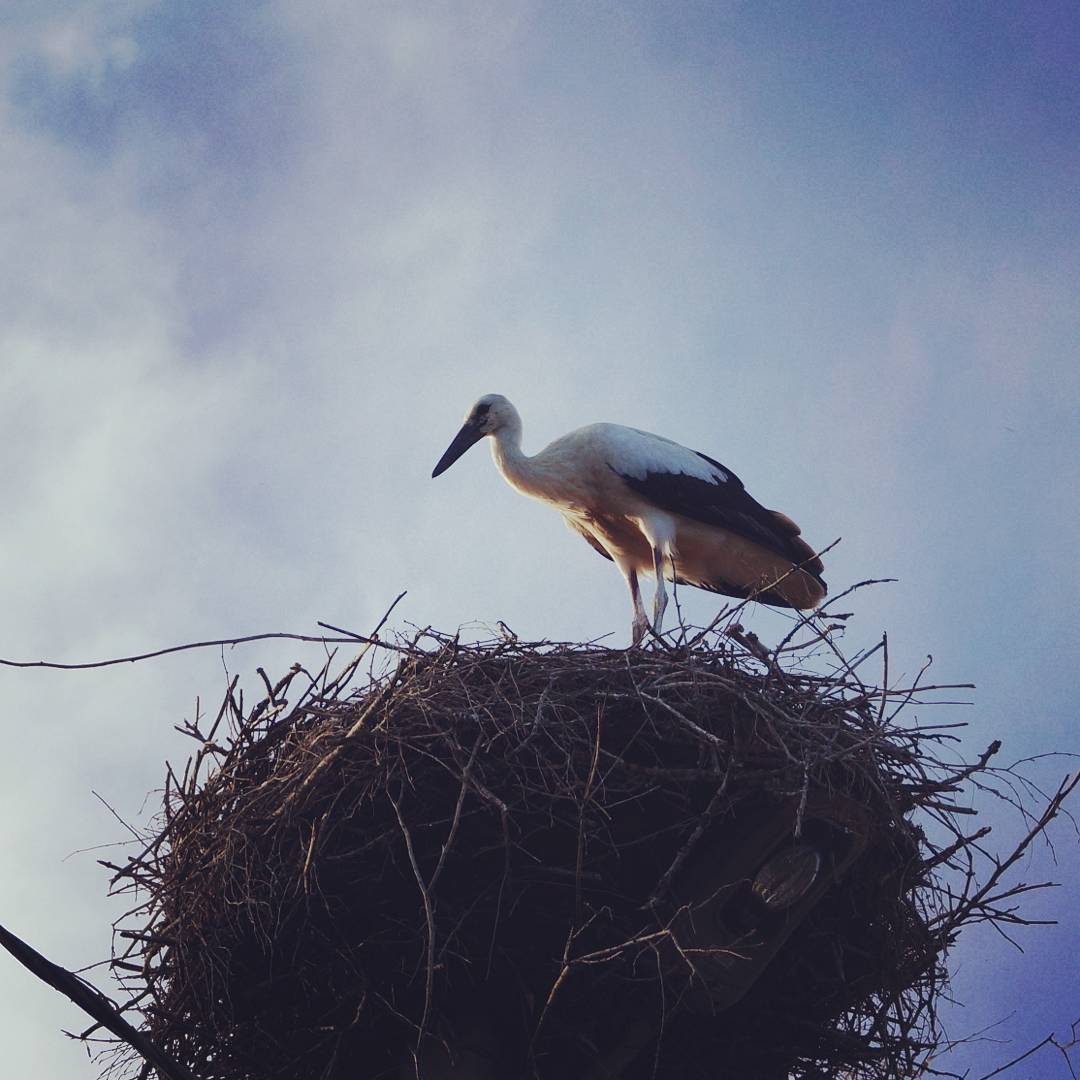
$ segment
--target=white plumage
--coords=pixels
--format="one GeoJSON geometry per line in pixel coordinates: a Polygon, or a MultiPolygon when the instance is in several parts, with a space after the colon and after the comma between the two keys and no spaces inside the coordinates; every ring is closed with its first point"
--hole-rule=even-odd
{"type": "Polygon", "coordinates": [[[437,477],[479,439],[490,436],[494,460],[508,482],[523,493],[552,505],[562,513],[568,525],[619,567],[629,586],[634,609],[632,632],[635,645],[643,638],[648,622],[640,595],[639,575],[656,576],[652,626],[659,634],[668,598],[664,578],[731,596],[750,597],[771,605],[800,608],[815,608],[826,595],[822,564],[790,518],[757,504],[733,472],[707,456],[662,437],[620,425],[597,423],[569,432],[532,457],[521,452],[521,418],[512,404],[501,395],[486,395],[470,409],[463,426],[431,474],[437,477]]]}
{"type": "Polygon", "coordinates": [[[680,473],[711,483],[726,483],[731,475],[724,468],[679,444],[667,438],[625,426],[606,423],[596,423],[579,429],[556,441],[553,446],[569,439],[572,446],[592,445],[603,450],[610,460],[617,461],[621,472],[642,480],[650,473],[680,473]]]}

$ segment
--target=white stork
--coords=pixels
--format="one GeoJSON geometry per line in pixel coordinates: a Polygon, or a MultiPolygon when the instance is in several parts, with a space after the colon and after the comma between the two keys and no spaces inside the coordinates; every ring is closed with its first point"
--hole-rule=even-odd
{"type": "Polygon", "coordinates": [[[826,595],[822,561],[800,535],[799,527],[783,513],[766,509],[753,498],[732,471],[711,458],[662,437],[628,427],[605,423],[591,424],[564,435],[534,456],[526,456],[521,449],[522,421],[515,407],[503,396],[494,394],[481,397],[467,414],[464,424],[432,472],[433,478],[441,474],[481,438],[491,436],[493,460],[511,486],[560,510],[569,528],[579,532],[598,553],[615,562],[628,583],[633,604],[632,642],[640,644],[648,624],[639,589],[639,574],[655,575],[653,629],[659,634],[667,601],[666,579],[734,597],[748,597],[773,606],[804,609],[816,608],[826,595]]]}

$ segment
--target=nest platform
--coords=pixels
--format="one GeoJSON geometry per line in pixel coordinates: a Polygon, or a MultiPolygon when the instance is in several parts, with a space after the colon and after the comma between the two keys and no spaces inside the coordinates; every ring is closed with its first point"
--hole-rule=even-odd
{"type": "MultiPolygon", "coordinates": [[[[434,634],[370,646],[365,659],[311,673],[296,665],[251,709],[231,689],[214,723],[186,725],[199,745],[182,776],[169,772],[162,814],[143,851],[115,870],[114,889],[134,893],[138,905],[118,926],[113,964],[152,1040],[203,1080],[364,1080],[400,1076],[559,1080],[898,1078],[917,1074],[943,1042],[936,1013],[949,947],[964,924],[999,917],[1001,859],[979,880],[975,831],[962,805],[971,783],[994,785],[993,746],[974,765],[950,760],[952,731],[908,721],[924,689],[868,687],[819,635],[780,661],[737,629],[684,637],[677,647],[630,650],[498,640],[471,646],[434,634]],[[759,866],[770,853],[798,887],[759,866]]],[[[122,1056],[109,1069],[138,1071],[122,1056]]]]}

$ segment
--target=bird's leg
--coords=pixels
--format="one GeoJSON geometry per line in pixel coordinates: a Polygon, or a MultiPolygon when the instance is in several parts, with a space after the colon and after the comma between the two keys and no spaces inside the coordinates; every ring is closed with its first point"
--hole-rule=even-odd
{"type": "Polygon", "coordinates": [[[662,623],[668,600],[665,582],[664,567],[665,554],[662,548],[658,546],[653,546],[652,550],[656,583],[654,598],[653,619],[653,629],[659,635],[662,629],[662,623]]]}
{"type": "Polygon", "coordinates": [[[641,643],[648,625],[648,619],[642,601],[636,569],[630,568],[626,572],[626,576],[631,595],[634,611],[632,626],[632,645],[636,647],[641,643]]]}

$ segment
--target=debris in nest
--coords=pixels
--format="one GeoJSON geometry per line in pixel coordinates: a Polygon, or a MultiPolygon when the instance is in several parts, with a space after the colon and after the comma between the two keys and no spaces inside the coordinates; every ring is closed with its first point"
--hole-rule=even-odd
{"type": "MultiPolygon", "coordinates": [[[[991,765],[996,743],[971,765],[955,758],[956,724],[922,725],[909,715],[943,686],[872,687],[821,636],[771,652],[740,630],[682,635],[680,646],[631,651],[500,638],[471,646],[429,631],[366,654],[387,656],[387,668],[360,675],[360,659],[313,674],[296,665],[249,711],[231,688],[211,728],[187,727],[200,745],[181,776],[167,775],[162,815],[144,850],[116,869],[114,888],[138,899],[118,928],[113,966],[155,1044],[204,1080],[313,1080],[448,1075],[508,1078],[894,1078],[915,1076],[945,1043],[936,1011],[947,982],[947,951],[963,926],[988,921],[1000,928],[1025,922],[1012,900],[1034,886],[1003,884],[1003,875],[1054,816],[1075,780],[1049,799],[1015,853],[987,856],[967,803],[975,787],[1016,800],[1023,780],[991,765]]],[[[107,1068],[135,1069],[120,1052],[107,1068]]]]}

